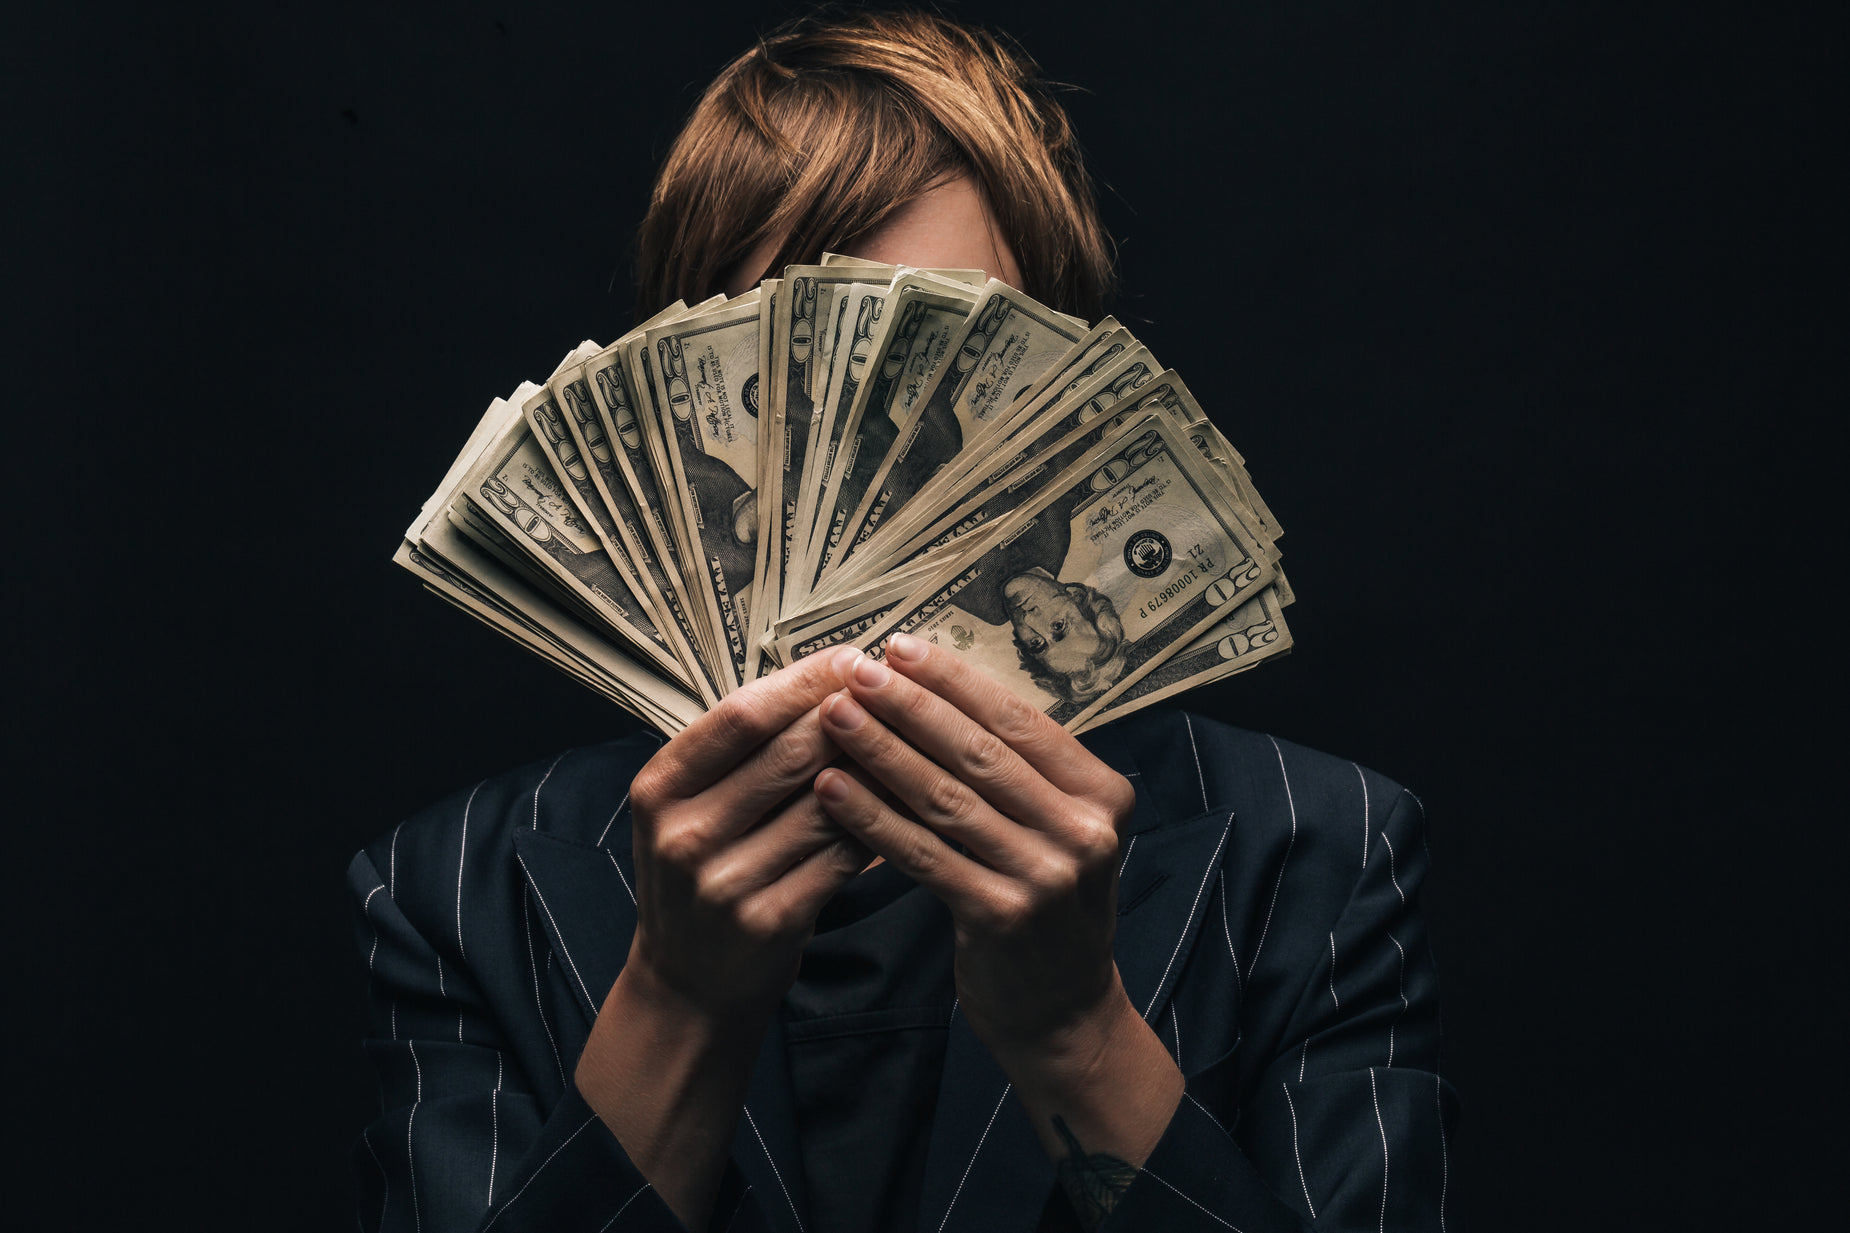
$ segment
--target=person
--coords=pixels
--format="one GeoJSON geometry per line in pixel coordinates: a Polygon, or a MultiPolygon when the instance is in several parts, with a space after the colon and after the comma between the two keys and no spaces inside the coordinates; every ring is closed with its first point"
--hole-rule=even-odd
{"type": "MultiPolygon", "coordinates": [[[[1422,806],[1410,793],[1353,763],[1175,710],[1151,710],[1077,739],[995,684],[917,639],[894,638],[883,664],[848,649],[811,656],[735,692],[672,740],[633,735],[490,778],[402,823],[356,855],[349,871],[375,1024],[365,1046],[381,1082],[382,1110],[353,1147],[361,1227],[396,1230],[1160,1230],[1443,1229],[1456,1098],[1440,1073],[1437,980],[1418,905],[1427,862],[1422,806]]],[[[761,40],[710,85],[666,160],[640,240],[641,307],[743,287],[827,247],[875,260],[986,270],[1069,312],[1095,310],[1109,280],[1108,252],[1071,132],[1026,57],[994,37],[929,14],[863,13],[798,21],[761,40]]]]}

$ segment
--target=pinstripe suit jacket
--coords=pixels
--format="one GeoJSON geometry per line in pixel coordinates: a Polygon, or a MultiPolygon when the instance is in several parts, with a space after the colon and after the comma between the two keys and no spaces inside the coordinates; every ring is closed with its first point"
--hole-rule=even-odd
{"type": "MultiPolygon", "coordinates": [[[[1088,735],[1086,744],[1137,786],[1137,814],[1124,836],[1116,955],[1126,989],[1188,1076],[1188,1096],[1107,1227],[1139,1230],[1444,1229],[1447,1134],[1457,1118],[1456,1096],[1440,1075],[1437,979],[1417,903],[1427,860],[1422,810],[1413,795],[1350,762],[1175,711],[1153,711],[1088,735]]],[[[354,857],[349,871],[376,1024],[365,1045],[382,1084],[382,1111],[354,1147],[361,1227],[384,1230],[673,1230],[681,1227],[577,1092],[570,1078],[596,1012],[627,954],[634,921],[627,785],[656,740],[632,736],[488,780],[405,822],[354,857]]],[[[960,1017],[951,1026],[920,1211],[921,1231],[1034,1229],[1053,1185],[1053,1171],[1006,1079],[960,1017]]],[[[803,1231],[806,1196],[781,1037],[774,1027],[765,1041],[712,1227],[803,1231]]]]}

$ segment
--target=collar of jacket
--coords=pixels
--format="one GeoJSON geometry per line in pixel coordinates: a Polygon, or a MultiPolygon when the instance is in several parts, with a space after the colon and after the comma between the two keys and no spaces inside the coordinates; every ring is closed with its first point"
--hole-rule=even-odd
{"type": "MultiPolygon", "coordinates": [[[[1150,723],[1112,725],[1081,738],[1093,753],[1130,779],[1137,792],[1137,809],[1120,845],[1122,864],[1115,955],[1124,987],[1146,1021],[1154,1022],[1164,1007],[1206,913],[1202,908],[1235,819],[1230,803],[1211,800],[1198,763],[1188,764],[1194,744],[1179,713],[1150,723]]],[[[952,1021],[923,1185],[919,1229],[935,1231],[1032,1229],[1054,1182],[1053,1170],[1004,1074],[959,1014],[952,1021]]],[[[635,927],[634,874],[627,827],[618,827],[600,847],[525,828],[515,833],[515,847],[526,879],[539,902],[546,932],[589,1025],[621,968],[635,927]]],[[[798,1233],[807,1203],[782,1033],[775,1022],[764,1040],[734,1145],[734,1157],[774,1229],[798,1233]]]]}

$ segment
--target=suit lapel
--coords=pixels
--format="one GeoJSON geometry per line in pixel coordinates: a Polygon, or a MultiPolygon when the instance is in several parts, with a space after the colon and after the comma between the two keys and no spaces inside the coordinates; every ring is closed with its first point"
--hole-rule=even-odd
{"type": "MultiPolygon", "coordinates": [[[[951,1233],[955,1230],[1011,1231],[1033,1229],[1054,1182],[1054,1171],[1005,1075],[960,1015],[953,1020],[924,1178],[919,1227],[922,1233],[951,1233]]],[[[1162,1012],[1205,916],[1205,898],[1234,822],[1230,809],[1206,813],[1174,823],[1165,822],[1139,777],[1131,778],[1138,791],[1138,812],[1121,846],[1121,874],[1115,956],[1125,988],[1139,1012],[1151,1023],[1162,1012]]],[[[1136,775],[1133,763],[1096,751],[1122,773],[1136,775]]]]}
{"type": "MultiPolygon", "coordinates": [[[[625,830],[609,848],[565,840],[538,830],[515,831],[515,850],[545,933],[585,1018],[581,1042],[626,959],[635,928],[634,877],[625,830]]],[[[774,1020],[764,1039],[734,1143],[733,1156],[773,1229],[796,1233],[802,1228],[796,1213],[808,1208],[797,1141],[793,1100],[781,1029],[774,1020]]]]}

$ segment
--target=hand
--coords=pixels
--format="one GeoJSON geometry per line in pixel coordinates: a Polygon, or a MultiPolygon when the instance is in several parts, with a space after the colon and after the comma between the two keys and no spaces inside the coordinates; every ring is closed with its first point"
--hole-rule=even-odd
{"type": "Polygon", "coordinates": [[[628,959],[602,1005],[574,1074],[580,1092],[683,1225],[706,1228],[766,1023],[792,981],[821,905],[871,859],[865,849],[828,819],[808,786],[816,772],[839,753],[820,729],[816,704],[838,686],[840,668],[819,655],[739,689],[660,749],[631,784],[638,922],[628,959]]]}
{"type": "Polygon", "coordinates": [[[1113,957],[1119,833],[1135,805],[1131,786],[1045,715],[1001,686],[915,637],[893,637],[884,665],[865,656],[845,664],[847,689],[822,705],[822,731],[912,813],[907,818],[841,770],[822,770],[815,787],[824,808],[842,827],[946,902],[956,925],[956,980],[960,1006],[978,1035],[1006,1067],[1014,1057],[1068,1051],[1078,1030],[1117,1013],[1125,999],[1113,957]]]}
{"type": "Polygon", "coordinates": [[[954,920],[956,988],[969,1023],[1008,1076],[1084,1229],[1098,1228],[1130,1187],[1172,1118],[1185,1089],[1183,1076],[1126,995],[1113,957],[1119,834],[1135,807],[1132,787],[1044,714],[954,658],[911,636],[896,635],[888,642],[886,662],[839,660],[847,687],[821,706],[822,731],[912,814],[907,818],[841,769],[825,769],[816,777],[816,796],[844,829],[945,901],[954,920]]]}
{"type": "Polygon", "coordinates": [[[737,690],[660,749],[635,777],[631,787],[638,923],[628,961],[695,1009],[717,1018],[768,1015],[791,984],[820,906],[872,859],[865,849],[830,820],[808,788],[817,771],[840,754],[817,720],[817,704],[838,685],[840,667],[818,655],[737,690]]]}

